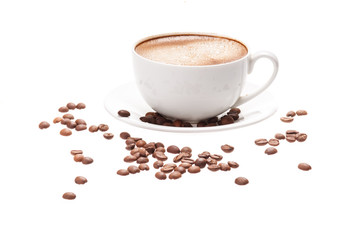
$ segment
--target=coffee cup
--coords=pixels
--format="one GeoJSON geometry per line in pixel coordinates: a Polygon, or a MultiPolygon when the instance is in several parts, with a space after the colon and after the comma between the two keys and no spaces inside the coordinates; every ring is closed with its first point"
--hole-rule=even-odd
{"type": "Polygon", "coordinates": [[[275,78],[278,71],[278,59],[274,54],[264,51],[250,54],[246,45],[240,41],[226,36],[208,33],[190,33],[170,33],[151,36],[142,39],[136,42],[133,48],[133,62],[136,84],[142,96],[152,109],[169,118],[195,122],[219,115],[230,108],[238,106],[252,99],[268,88],[275,78]],[[273,65],[273,71],[269,79],[252,93],[243,93],[247,75],[251,73],[256,62],[260,58],[269,59],[273,65]]]}

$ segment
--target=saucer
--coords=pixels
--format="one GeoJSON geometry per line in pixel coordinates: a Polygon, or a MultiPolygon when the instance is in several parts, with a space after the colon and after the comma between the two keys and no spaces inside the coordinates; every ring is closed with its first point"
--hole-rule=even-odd
{"type": "MultiPolygon", "coordinates": [[[[277,106],[275,99],[269,92],[265,91],[250,101],[243,104],[238,107],[241,109],[240,118],[232,124],[209,127],[175,127],[158,125],[142,122],[139,118],[149,112],[154,112],[154,110],[145,102],[137,88],[135,82],[127,82],[112,90],[107,96],[104,103],[106,110],[114,117],[118,120],[137,127],[158,131],[191,133],[202,132],[212,132],[233,129],[251,125],[266,119],[276,112],[277,106]],[[118,111],[123,109],[129,111],[131,115],[128,117],[121,117],[118,115],[118,111]]],[[[247,83],[243,92],[246,93],[258,88],[255,84],[247,83]]]]}

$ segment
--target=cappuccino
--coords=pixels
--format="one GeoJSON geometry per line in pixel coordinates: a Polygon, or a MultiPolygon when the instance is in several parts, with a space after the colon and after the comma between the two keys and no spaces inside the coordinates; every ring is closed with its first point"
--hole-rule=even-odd
{"type": "Polygon", "coordinates": [[[190,34],[188,35],[173,35],[150,39],[140,43],[135,48],[136,53],[146,58],[151,60],[168,64],[179,65],[197,66],[221,64],[234,61],[242,58],[247,55],[248,51],[246,47],[241,42],[234,40],[222,37],[202,35],[190,34]]]}

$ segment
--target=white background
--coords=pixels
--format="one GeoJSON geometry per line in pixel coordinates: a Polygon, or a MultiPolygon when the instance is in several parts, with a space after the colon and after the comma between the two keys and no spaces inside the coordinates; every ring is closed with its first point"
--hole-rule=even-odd
{"type": "MultiPolygon", "coordinates": [[[[95,1],[22,1],[0,1],[0,190],[0,239],[360,239],[359,154],[359,100],[358,93],[360,50],[358,33],[360,18],[356,1],[230,1],[170,0],[95,1]],[[131,47],[140,38],[153,34],[178,31],[196,31],[221,33],[237,38],[248,44],[251,51],[266,50],[274,52],[279,57],[280,67],[278,77],[269,89],[278,102],[278,112],[265,121],[251,126],[230,131],[204,134],[172,134],[135,128],[113,119],[104,109],[103,102],[108,93],[123,82],[133,81],[131,47]],[[116,171],[127,166],[122,160],[126,153],[124,142],[117,136],[122,130],[149,141],[161,141],[168,145],[191,146],[195,154],[204,150],[221,153],[220,146],[226,143],[235,146],[235,152],[225,155],[224,160],[236,160],[241,166],[229,172],[210,172],[205,170],[195,175],[186,174],[177,181],[159,181],[154,176],[154,169],[140,174],[123,177],[116,175],[116,171]],[[38,130],[39,121],[50,121],[59,114],[56,109],[70,101],[87,103],[87,109],[73,112],[76,118],[85,118],[89,124],[107,123],[115,137],[110,141],[104,139],[100,133],[75,132],[69,137],[59,136],[60,125],[53,125],[47,130],[38,130]],[[277,132],[283,132],[288,129],[295,129],[308,134],[308,140],[303,143],[281,142],[276,155],[268,156],[263,153],[265,147],[256,146],[253,141],[258,138],[270,138],[277,132]],[[73,149],[83,149],[86,155],[94,158],[94,163],[87,166],[75,163],[69,152],[73,149]],[[289,125],[279,120],[288,110],[307,109],[308,116],[298,117],[289,125]],[[233,180],[239,176],[247,177],[250,182],[247,186],[234,185],[233,180]],[[308,162],[313,168],[309,173],[296,169],[299,162],[308,162]],[[87,176],[89,182],[83,186],[74,184],[74,178],[79,175],[87,176]],[[73,191],[78,195],[75,201],[61,199],[65,191],[73,191]]],[[[271,71],[270,64],[265,60],[257,63],[249,80],[259,84],[271,71]]]]}

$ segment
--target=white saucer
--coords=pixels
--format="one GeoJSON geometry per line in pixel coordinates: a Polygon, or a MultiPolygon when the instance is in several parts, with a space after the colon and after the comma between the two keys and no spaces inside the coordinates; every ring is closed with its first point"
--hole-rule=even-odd
{"type": "MultiPolygon", "coordinates": [[[[149,112],[154,112],[143,99],[134,82],[128,82],[116,88],[109,93],[104,101],[105,108],[112,116],[119,120],[134,126],[152,130],[171,132],[182,132],[186,133],[219,131],[243,127],[259,122],[269,117],[277,111],[277,105],[275,99],[267,90],[252,100],[240,106],[241,112],[239,120],[232,124],[209,127],[175,127],[158,125],[142,122],[139,118],[149,112]],[[120,117],[117,112],[122,109],[127,110],[131,113],[130,117],[120,117]]],[[[247,85],[243,92],[251,92],[258,87],[257,86],[248,82],[247,85]]]]}

